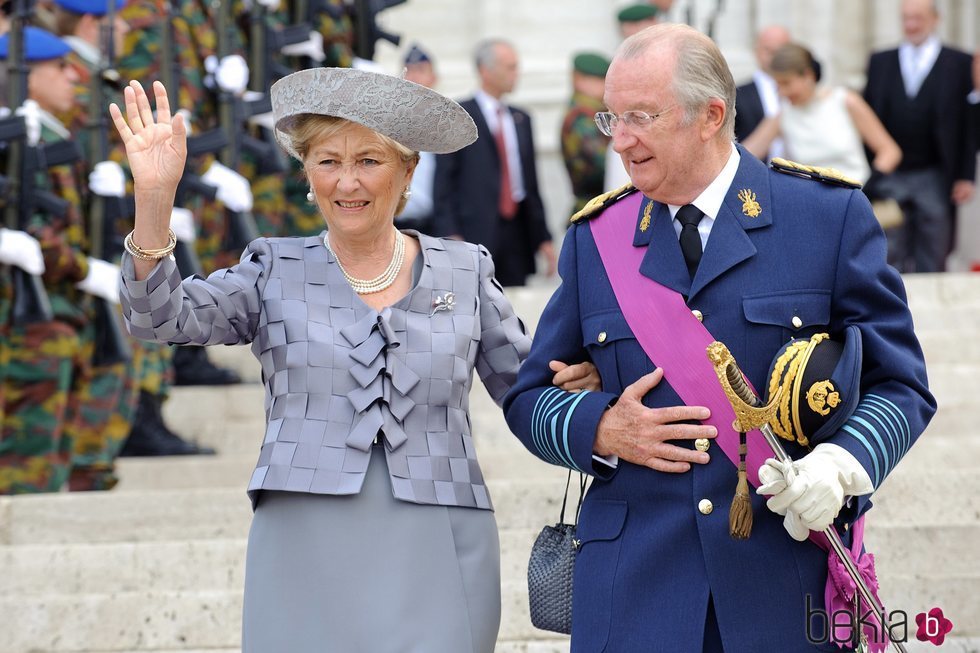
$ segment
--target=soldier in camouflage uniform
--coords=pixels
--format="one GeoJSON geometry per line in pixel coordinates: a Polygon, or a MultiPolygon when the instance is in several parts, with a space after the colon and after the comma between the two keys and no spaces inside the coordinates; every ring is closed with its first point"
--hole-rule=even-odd
{"type": "MultiPolygon", "coordinates": [[[[71,403],[76,417],[66,425],[73,449],[69,490],[109,490],[119,481],[114,472],[114,461],[128,436],[135,414],[138,387],[132,359],[104,364],[97,362],[92,320],[83,329],[83,357],[91,362],[91,371],[73,389],[71,403]]],[[[67,59],[78,75],[74,105],[69,113],[59,117],[82,146],[86,156],[85,169],[88,173],[105,174],[105,167],[118,168],[116,193],[125,193],[124,175],[118,163],[97,161],[95,144],[103,135],[98,128],[101,115],[89,115],[93,78],[99,79],[106,66],[102,44],[108,17],[107,0],[54,0],[53,16],[57,34],[73,48],[67,59]]],[[[129,26],[115,14],[112,26],[113,52],[118,52],[129,26]]],[[[98,179],[93,179],[93,187],[83,194],[85,213],[89,216],[99,205],[93,191],[100,191],[98,179]]],[[[118,93],[113,86],[103,83],[100,91],[104,105],[117,100],[118,93]]],[[[116,145],[117,160],[123,158],[117,131],[105,128],[104,136],[116,145]]],[[[103,227],[112,234],[124,233],[125,225],[108,224],[103,227]]],[[[114,12],[124,3],[118,0],[114,12]]]]}
{"type": "Polygon", "coordinates": [[[573,94],[561,126],[561,144],[564,163],[570,179],[575,200],[572,210],[572,215],[582,209],[589,200],[603,192],[606,154],[610,138],[600,132],[594,120],[595,112],[603,110],[604,77],[609,65],[608,58],[592,53],[582,53],[575,56],[573,64],[573,94]]]}
{"type": "MultiPolygon", "coordinates": [[[[69,162],[37,173],[38,183],[66,202],[68,208],[60,218],[42,213],[30,217],[27,230],[40,241],[45,263],[44,281],[55,317],[54,322],[12,327],[9,332],[10,360],[5,381],[5,411],[0,449],[0,493],[58,491],[69,477],[73,425],[83,418],[78,390],[92,377],[86,344],[93,336],[91,324],[91,291],[115,292],[118,301],[118,270],[103,261],[95,261],[85,255],[87,245],[79,191],[82,168],[69,162]]],[[[63,41],[43,30],[28,27],[24,32],[26,57],[30,64],[27,121],[30,140],[44,145],[69,138],[69,132],[52,113],[67,110],[74,100],[74,83],[78,77],[65,59],[70,49],[63,41]]],[[[0,47],[0,53],[6,54],[5,45],[0,47]]]]}

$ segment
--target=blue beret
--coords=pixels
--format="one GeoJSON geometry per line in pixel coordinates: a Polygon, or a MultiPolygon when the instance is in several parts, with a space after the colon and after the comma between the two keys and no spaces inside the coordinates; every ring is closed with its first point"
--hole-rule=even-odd
{"type": "MultiPolygon", "coordinates": [[[[25,57],[27,62],[43,61],[61,58],[71,51],[70,46],[64,41],[48,31],[32,26],[26,26],[24,35],[25,57]]],[[[9,33],[0,36],[0,59],[6,60],[8,56],[9,33]]]]}
{"type": "Polygon", "coordinates": [[[420,64],[421,63],[431,62],[431,57],[416,44],[413,44],[406,54],[404,60],[404,65],[420,64]]]}
{"type": "Polygon", "coordinates": [[[845,330],[843,340],[832,340],[825,334],[818,334],[809,339],[790,340],[777,354],[772,363],[766,400],[770,402],[779,386],[783,388],[782,401],[770,423],[776,433],[789,440],[795,440],[803,446],[816,444],[837,432],[854,411],[859,401],[862,363],[862,344],[860,330],[852,324],[845,330]]]}
{"type": "MultiPolygon", "coordinates": [[[[64,9],[80,15],[90,14],[97,16],[103,16],[108,12],[109,2],[112,0],[54,0],[55,4],[64,9]]],[[[118,11],[125,4],[125,0],[115,0],[115,9],[118,11]]]]}

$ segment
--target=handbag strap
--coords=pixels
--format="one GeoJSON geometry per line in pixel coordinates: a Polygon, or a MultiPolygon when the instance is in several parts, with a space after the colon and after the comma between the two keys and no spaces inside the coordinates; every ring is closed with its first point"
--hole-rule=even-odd
{"type": "MultiPolygon", "coordinates": [[[[574,523],[577,524],[584,498],[584,496],[588,481],[588,477],[584,474],[580,473],[579,486],[579,496],[575,512],[575,519],[574,523]]],[[[564,519],[570,485],[572,470],[569,468],[566,483],[566,487],[564,492],[563,501],[560,514],[559,523],[566,523],[564,519]]]]}

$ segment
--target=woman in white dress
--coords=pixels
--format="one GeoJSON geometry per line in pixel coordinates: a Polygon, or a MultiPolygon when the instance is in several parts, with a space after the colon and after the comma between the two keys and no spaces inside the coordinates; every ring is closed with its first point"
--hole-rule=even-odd
{"type": "Polygon", "coordinates": [[[774,53],[771,66],[772,74],[783,102],[780,114],[764,120],[750,136],[743,141],[743,146],[758,157],[764,158],[773,139],[780,137],[784,140],[787,158],[808,165],[834,168],[853,180],[863,184],[876,172],[882,175],[891,174],[898,166],[902,157],[902,151],[869,106],[859,94],[846,88],[820,85],[820,66],[807,49],[797,44],[787,44],[774,53]],[[865,145],[873,153],[870,167],[865,153],[865,145]]]}

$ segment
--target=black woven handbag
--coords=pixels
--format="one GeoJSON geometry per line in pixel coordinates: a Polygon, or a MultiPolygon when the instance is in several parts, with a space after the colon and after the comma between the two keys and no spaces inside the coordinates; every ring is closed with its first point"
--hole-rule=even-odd
{"type": "Polygon", "coordinates": [[[588,478],[580,473],[580,492],[575,514],[575,523],[569,524],[564,522],[564,518],[571,475],[569,469],[559,522],[553,526],[545,526],[537,537],[532,547],[528,565],[528,587],[530,616],[533,625],[540,629],[567,634],[571,633],[572,590],[575,556],[580,543],[576,538],[576,526],[588,478]]]}

